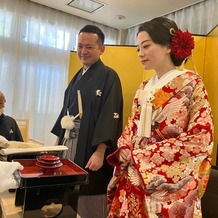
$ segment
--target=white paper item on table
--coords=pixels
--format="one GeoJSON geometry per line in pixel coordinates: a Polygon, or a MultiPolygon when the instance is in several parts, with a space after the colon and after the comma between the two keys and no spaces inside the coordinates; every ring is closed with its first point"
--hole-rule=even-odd
{"type": "Polygon", "coordinates": [[[45,146],[33,148],[9,148],[1,149],[0,152],[1,155],[8,155],[12,154],[27,153],[40,152],[59,151],[68,150],[68,148],[67,147],[62,145],[57,145],[59,146],[45,146]]]}

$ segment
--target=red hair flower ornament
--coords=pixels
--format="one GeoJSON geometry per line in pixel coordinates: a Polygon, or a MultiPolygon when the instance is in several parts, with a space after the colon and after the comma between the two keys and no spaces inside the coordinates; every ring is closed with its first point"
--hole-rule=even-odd
{"type": "Polygon", "coordinates": [[[170,45],[171,53],[175,58],[179,59],[183,59],[191,55],[192,53],[192,49],[194,49],[194,45],[195,45],[193,36],[191,34],[187,29],[185,32],[183,32],[179,29],[175,32],[174,28],[170,29],[170,32],[172,36],[172,41],[170,45]]]}

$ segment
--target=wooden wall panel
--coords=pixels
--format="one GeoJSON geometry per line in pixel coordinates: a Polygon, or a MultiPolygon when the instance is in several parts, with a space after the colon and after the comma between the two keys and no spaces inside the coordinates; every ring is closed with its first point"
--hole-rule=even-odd
{"type": "Polygon", "coordinates": [[[194,36],[195,43],[195,47],[192,54],[192,59],[189,59],[185,65],[185,68],[192,70],[196,72],[202,77],[203,77],[204,67],[205,50],[206,44],[206,37],[204,36],[194,36]]]}
{"type": "Polygon", "coordinates": [[[214,118],[214,135],[215,137],[214,142],[213,163],[214,165],[218,165],[217,156],[218,133],[218,95],[217,97],[218,89],[218,58],[217,54],[218,46],[218,26],[207,36],[206,41],[205,55],[204,68],[204,73],[203,78],[208,92],[209,98],[211,105],[214,118]]]}

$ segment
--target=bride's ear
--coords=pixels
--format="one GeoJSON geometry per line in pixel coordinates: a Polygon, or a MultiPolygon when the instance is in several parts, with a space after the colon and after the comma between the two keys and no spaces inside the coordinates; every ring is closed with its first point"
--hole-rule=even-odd
{"type": "Polygon", "coordinates": [[[168,55],[171,51],[171,50],[170,46],[167,46],[166,48],[166,52],[168,55]]]}

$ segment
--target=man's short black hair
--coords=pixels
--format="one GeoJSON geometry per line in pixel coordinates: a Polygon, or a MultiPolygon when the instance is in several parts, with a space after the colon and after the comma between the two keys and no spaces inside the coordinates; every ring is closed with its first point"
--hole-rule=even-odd
{"type": "Polygon", "coordinates": [[[103,45],[104,44],[104,40],[105,38],[104,34],[101,30],[101,29],[94,25],[87,25],[83,27],[79,32],[79,34],[83,32],[89,33],[93,33],[98,35],[98,42],[103,45]]]}

